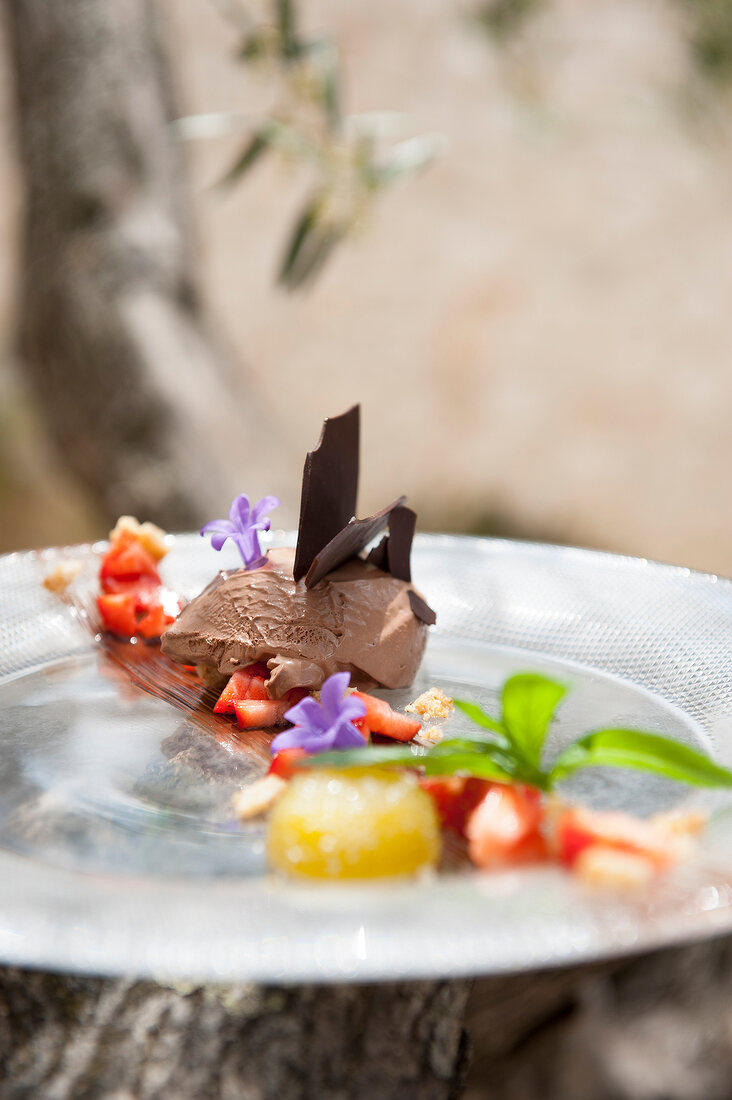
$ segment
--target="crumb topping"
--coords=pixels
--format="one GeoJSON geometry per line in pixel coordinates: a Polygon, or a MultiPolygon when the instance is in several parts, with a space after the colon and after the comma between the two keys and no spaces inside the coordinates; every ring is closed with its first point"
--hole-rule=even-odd
{"type": "Polygon", "coordinates": [[[428,728],[420,730],[419,734],[416,736],[415,740],[431,745],[435,744],[442,740],[443,736],[442,730],[436,726],[432,726],[428,728]]]}
{"type": "Polygon", "coordinates": [[[415,713],[427,718],[438,719],[448,717],[454,708],[454,701],[437,687],[432,687],[423,693],[405,708],[407,712],[415,713]]]}
{"type": "Polygon", "coordinates": [[[43,582],[44,587],[50,591],[59,595],[63,595],[68,587],[79,574],[82,568],[81,562],[75,559],[60,562],[44,577],[43,582]]]}
{"type": "Polygon", "coordinates": [[[155,560],[161,560],[169,551],[168,539],[165,532],[158,526],[150,522],[139,523],[135,516],[120,516],[109,536],[110,542],[114,542],[124,531],[133,535],[155,560]]]}
{"type": "Polygon", "coordinates": [[[267,774],[236,794],[234,798],[234,809],[239,819],[244,820],[261,815],[270,809],[279,795],[289,785],[286,780],[274,774],[267,774]]]}

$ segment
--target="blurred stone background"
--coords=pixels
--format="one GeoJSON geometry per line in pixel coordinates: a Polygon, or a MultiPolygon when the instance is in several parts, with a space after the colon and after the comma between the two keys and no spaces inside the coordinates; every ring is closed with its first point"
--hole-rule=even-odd
{"type": "MultiPolygon", "coordinates": [[[[269,445],[252,447],[250,468],[241,470],[241,490],[292,484],[278,522],[295,522],[302,457],[317,438],[320,419],[360,399],[363,405],[362,514],[405,491],[420,515],[420,528],[514,535],[611,549],[732,575],[732,490],[726,476],[732,461],[732,307],[732,157],[726,3],[676,0],[499,0],[393,0],[389,5],[302,0],[299,13],[307,28],[328,30],[342,51],[349,111],[392,109],[406,112],[410,132],[440,131],[450,146],[431,166],[384,195],[360,234],[335,251],[317,282],[300,294],[287,294],[275,285],[276,263],[308,182],[302,166],[264,162],[227,192],[214,187],[236,150],[231,136],[186,144],[202,286],[216,329],[241,368],[266,419],[269,445]]],[[[0,485],[0,550],[98,537],[108,528],[81,486],[68,477],[43,436],[12,351],[21,201],[9,81],[5,72],[0,83],[0,123],[6,154],[0,167],[0,485]]],[[[265,109],[267,84],[233,57],[231,29],[218,6],[207,0],[165,0],[163,11],[181,110],[186,113],[265,109]]]]}

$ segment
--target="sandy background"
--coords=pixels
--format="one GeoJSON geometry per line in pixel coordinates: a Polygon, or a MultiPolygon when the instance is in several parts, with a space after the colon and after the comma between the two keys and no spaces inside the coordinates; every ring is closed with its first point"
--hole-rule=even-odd
{"type": "MultiPolygon", "coordinates": [[[[307,25],[330,32],[341,45],[350,110],[400,109],[409,115],[408,132],[441,131],[450,147],[436,165],[385,195],[363,233],[336,253],[318,284],[305,295],[287,296],[273,285],[280,250],[308,184],[307,170],[264,163],[244,184],[226,194],[211,188],[236,149],[229,137],[187,147],[204,292],[218,328],[276,423],[270,452],[251,455],[257,481],[262,465],[292,474],[292,495],[280,519],[295,519],[302,454],[317,438],[320,418],[360,399],[364,408],[361,512],[380,506],[400,490],[408,493],[424,528],[498,532],[598,546],[732,574],[732,431],[732,246],[732,167],[727,91],[706,86],[693,65],[677,5],[645,0],[548,0],[501,47],[476,25],[473,6],[444,0],[393,0],[389,5],[310,0],[300,5],[307,25]]],[[[80,492],[56,471],[12,371],[11,328],[19,203],[7,79],[1,76],[0,115],[6,155],[0,169],[0,229],[6,246],[0,254],[0,540],[3,549],[100,534],[99,523],[80,492]]],[[[233,33],[214,5],[203,0],[165,0],[164,9],[182,111],[261,110],[269,102],[267,84],[232,59],[233,33]]]]}

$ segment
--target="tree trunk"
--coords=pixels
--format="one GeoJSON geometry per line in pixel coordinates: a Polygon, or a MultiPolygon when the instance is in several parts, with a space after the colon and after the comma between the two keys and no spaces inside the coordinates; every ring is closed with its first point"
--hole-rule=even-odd
{"type": "Polygon", "coordinates": [[[301,1100],[451,1100],[460,1096],[466,1064],[466,1043],[461,1024],[470,983],[426,982],[396,985],[271,988],[244,985],[172,987],[146,982],[67,977],[9,969],[0,972],[0,1096],[4,1100],[301,1100]]]}
{"type": "Polygon", "coordinates": [[[19,144],[25,179],[25,228],[19,308],[19,353],[62,461],[86,484],[111,519],[128,510],[180,530],[210,518],[242,488],[246,457],[255,453],[259,417],[237,396],[236,385],[204,325],[194,283],[180,152],[169,130],[174,107],[151,0],[6,0],[8,35],[15,77],[19,144]]]}
{"type": "Polygon", "coordinates": [[[0,1100],[299,1100],[533,1100],[729,1100],[732,1077],[732,938],[724,938],[640,956],[573,968],[478,980],[470,996],[470,982],[424,982],[354,986],[162,985],[153,982],[64,976],[6,968],[0,971],[0,1100]],[[467,1020],[474,1057],[465,1092],[468,1044],[463,1022],[467,1020]]]}
{"type": "Polygon", "coordinates": [[[666,1100],[729,1100],[732,1090],[732,938],[723,938],[601,964],[477,981],[466,1018],[475,1056],[464,1100],[666,1100]]]}

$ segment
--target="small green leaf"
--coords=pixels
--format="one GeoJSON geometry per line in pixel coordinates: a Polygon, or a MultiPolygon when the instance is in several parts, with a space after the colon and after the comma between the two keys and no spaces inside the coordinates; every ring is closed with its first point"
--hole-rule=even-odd
{"type": "Polygon", "coordinates": [[[566,692],[566,686],[537,673],[519,673],[509,678],[504,684],[502,693],[503,725],[515,747],[531,766],[539,767],[543,745],[556,708],[566,692]]]}
{"type": "Polygon", "coordinates": [[[400,746],[386,746],[366,746],[359,748],[332,751],[320,753],[295,762],[296,767],[306,769],[317,767],[331,767],[338,768],[380,766],[420,766],[425,758],[408,745],[400,746]]]}
{"type": "Polygon", "coordinates": [[[502,743],[509,744],[505,728],[502,723],[488,715],[479,705],[464,700],[454,699],[455,706],[467,716],[476,724],[482,728],[492,731],[500,736],[502,743]]]}
{"type": "Polygon", "coordinates": [[[629,729],[608,729],[589,733],[566,748],[557,758],[549,775],[550,783],[554,784],[581,768],[593,766],[610,766],[647,771],[695,786],[706,787],[732,787],[732,771],[716,764],[705,755],[678,742],[658,735],[629,729]]]}
{"type": "Polygon", "coordinates": [[[272,142],[272,134],[266,129],[255,133],[247,143],[231,166],[219,182],[219,186],[230,186],[246,174],[261,158],[270,147],[272,142]]]}
{"type": "Polygon", "coordinates": [[[299,45],[296,27],[296,15],[293,0],[276,0],[275,6],[277,15],[277,22],[280,36],[282,55],[285,59],[291,60],[299,57],[299,45]]]}
{"type": "Polygon", "coordinates": [[[446,138],[441,134],[423,134],[400,142],[393,146],[388,155],[381,163],[371,166],[373,186],[385,186],[408,174],[412,174],[426,166],[436,157],[445,151],[447,144],[446,138]]]}
{"type": "Polygon", "coordinates": [[[482,778],[498,782],[512,783],[515,778],[512,774],[500,767],[498,763],[485,754],[456,752],[449,755],[433,757],[430,753],[421,762],[427,776],[467,774],[477,778],[482,778]]]}
{"type": "Polygon", "coordinates": [[[342,239],[345,233],[345,227],[329,224],[321,225],[320,215],[322,196],[319,195],[309,201],[297,219],[279,271],[278,282],[292,292],[313,279],[322,267],[332,251],[342,239]]]}
{"type": "Polygon", "coordinates": [[[297,766],[302,768],[321,767],[347,768],[352,767],[418,767],[428,775],[446,775],[465,774],[502,782],[510,782],[524,777],[515,775],[513,760],[496,746],[488,742],[465,739],[452,739],[441,743],[422,755],[408,746],[374,746],[323,753],[299,762],[297,766]]]}

